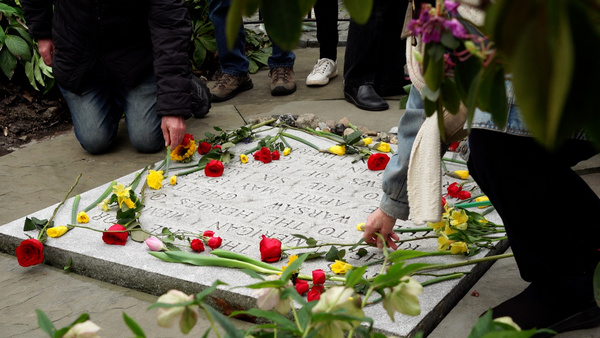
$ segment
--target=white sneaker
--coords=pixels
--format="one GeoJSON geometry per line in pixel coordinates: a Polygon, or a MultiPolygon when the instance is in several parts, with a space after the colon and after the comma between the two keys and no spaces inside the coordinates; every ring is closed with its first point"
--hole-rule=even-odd
{"type": "Polygon", "coordinates": [[[326,85],[329,81],[330,78],[334,78],[338,75],[337,68],[337,62],[327,58],[319,59],[313,68],[312,72],[308,75],[306,79],[306,85],[311,86],[317,85],[318,86],[326,85]]]}

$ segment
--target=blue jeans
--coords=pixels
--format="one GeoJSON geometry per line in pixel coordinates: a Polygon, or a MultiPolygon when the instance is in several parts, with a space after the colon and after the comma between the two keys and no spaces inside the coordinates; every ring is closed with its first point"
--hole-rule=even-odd
{"type": "Polygon", "coordinates": [[[116,138],[119,122],[124,113],[130,141],[139,152],[150,153],[156,152],[164,148],[164,139],[161,128],[161,118],[157,116],[155,108],[156,102],[156,87],[154,76],[150,75],[146,78],[136,87],[130,90],[118,90],[112,82],[102,80],[97,83],[86,85],[81,95],[76,94],[61,87],[61,91],[70,109],[76,137],[84,149],[92,154],[100,154],[109,151],[116,138]]]}
{"type": "MultiPolygon", "coordinates": [[[[215,34],[217,45],[217,49],[222,72],[236,76],[247,75],[249,67],[249,62],[245,54],[245,33],[243,25],[240,26],[234,46],[232,50],[228,49],[225,31],[227,12],[231,4],[231,0],[210,0],[209,9],[209,15],[215,29],[215,34]]],[[[285,51],[273,43],[272,54],[267,61],[270,69],[281,67],[290,68],[294,66],[295,58],[295,54],[290,51],[285,51]]]]}

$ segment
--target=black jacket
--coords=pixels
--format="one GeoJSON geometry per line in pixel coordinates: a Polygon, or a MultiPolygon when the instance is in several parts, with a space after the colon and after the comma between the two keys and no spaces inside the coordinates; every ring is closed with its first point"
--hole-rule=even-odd
{"type": "Polygon", "coordinates": [[[64,88],[76,93],[80,93],[85,82],[94,78],[94,73],[99,69],[115,81],[115,85],[127,89],[135,87],[142,79],[154,71],[157,87],[157,103],[156,108],[158,116],[191,116],[191,68],[188,54],[191,32],[189,13],[182,0],[22,0],[21,3],[30,33],[35,39],[52,38],[56,47],[53,62],[53,73],[58,83],[64,88]]]}

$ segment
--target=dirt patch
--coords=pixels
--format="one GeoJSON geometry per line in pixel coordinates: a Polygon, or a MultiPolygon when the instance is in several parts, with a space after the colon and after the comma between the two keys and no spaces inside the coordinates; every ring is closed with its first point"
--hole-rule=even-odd
{"type": "Polygon", "coordinates": [[[26,79],[14,77],[10,82],[0,74],[0,156],[6,155],[30,142],[43,139],[68,132],[72,129],[72,122],[68,108],[57,87],[53,88],[50,92],[44,95],[34,90],[27,84],[26,79]]]}

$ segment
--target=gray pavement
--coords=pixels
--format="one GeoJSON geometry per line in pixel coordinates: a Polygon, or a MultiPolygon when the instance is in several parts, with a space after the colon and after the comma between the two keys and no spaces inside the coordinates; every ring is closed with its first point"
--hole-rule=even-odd
{"type": "MultiPolygon", "coordinates": [[[[157,297],[126,288],[68,273],[56,268],[43,265],[27,268],[20,267],[12,254],[0,254],[0,287],[2,294],[0,305],[0,337],[43,337],[44,333],[38,328],[34,309],[44,310],[58,327],[65,326],[83,312],[90,312],[92,320],[102,327],[101,335],[105,337],[122,337],[131,336],[121,317],[123,311],[139,322],[149,337],[182,337],[176,327],[169,329],[157,327],[155,310],[146,311],[149,305],[156,301],[157,297]]],[[[0,158],[2,189],[0,193],[0,224],[4,224],[59,202],[80,172],[83,176],[72,194],[81,193],[132,172],[161,159],[163,154],[147,155],[136,153],[127,140],[126,133],[123,129],[119,135],[119,145],[111,154],[91,156],[81,149],[72,132],[32,144],[0,158]]],[[[313,113],[323,120],[347,117],[355,124],[384,132],[395,126],[403,112],[399,108],[399,97],[388,98],[390,109],[382,112],[369,112],[357,109],[342,98],[343,83],[341,74],[323,88],[307,88],[303,82],[318,57],[318,48],[308,48],[295,50],[297,56],[295,69],[298,88],[297,93],[282,97],[271,97],[266,69],[252,76],[255,87],[226,102],[215,104],[206,118],[188,120],[189,132],[199,137],[214,126],[225,128],[237,128],[253,117],[277,114],[292,114],[313,113]]],[[[475,321],[482,312],[521,291],[526,285],[519,277],[514,260],[508,259],[496,263],[441,322],[429,337],[466,337],[475,321]],[[479,297],[470,296],[473,290],[478,290],[479,297]]],[[[600,157],[596,157],[575,168],[600,196],[600,157]]],[[[563,338],[600,337],[600,328],[580,331],[559,335],[563,338]]],[[[194,336],[201,335],[209,325],[206,318],[200,318],[200,322],[192,332],[194,336]]],[[[343,69],[344,47],[339,47],[338,52],[339,70],[343,69]]],[[[250,327],[250,323],[235,321],[241,327],[250,327]]]]}

